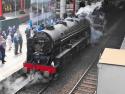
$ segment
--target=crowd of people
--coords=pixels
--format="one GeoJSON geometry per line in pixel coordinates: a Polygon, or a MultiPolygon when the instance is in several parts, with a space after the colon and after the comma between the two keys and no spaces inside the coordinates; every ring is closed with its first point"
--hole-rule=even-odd
{"type": "Polygon", "coordinates": [[[6,51],[10,51],[12,48],[12,43],[14,46],[14,54],[16,55],[20,53],[22,53],[22,47],[23,39],[21,34],[19,30],[19,27],[16,28],[16,26],[12,26],[12,27],[9,26],[7,30],[8,31],[1,31],[0,34],[0,59],[2,62],[3,65],[6,61],[5,60],[6,53],[5,55],[6,51]]]}

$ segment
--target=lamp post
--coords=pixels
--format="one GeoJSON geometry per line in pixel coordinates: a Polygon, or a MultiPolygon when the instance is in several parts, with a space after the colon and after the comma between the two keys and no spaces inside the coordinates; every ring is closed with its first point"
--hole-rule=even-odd
{"type": "Polygon", "coordinates": [[[16,0],[15,1],[15,17],[17,13],[16,12],[17,10],[16,7],[17,9],[16,5],[17,7],[16,0]]]}
{"type": "Polygon", "coordinates": [[[75,16],[76,10],[76,0],[73,0],[73,13],[75,16]]]}
{"type": "Polygon", "coordinates": [[[0,20],[4,20],[5,18],[3,15],[2,2],[2,0],[0,0],[0,20]]]}

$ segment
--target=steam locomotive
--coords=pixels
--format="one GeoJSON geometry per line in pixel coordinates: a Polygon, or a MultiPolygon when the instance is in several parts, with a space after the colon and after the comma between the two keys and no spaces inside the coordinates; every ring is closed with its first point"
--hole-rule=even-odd
{"type": "Polygon", "coordinates": [[[71,18],[66,18],[65,20],[55,25],[51,28],[47,28],[45,29],[41,32],[35,32],[34,36],[30,38],[27,39],[27,59],[25,63],[24,62],[24,67],[27,71],[31,71],[40,72],[42,76],[48,78],[52,78],[58,73],[58,69],[61,68],[61,64],[64,63],[63,60],[64,59],[69,58],[66,56],[72,55],[81,49],[86,47],[86,46],[90,44],[90,35],[91,37],[90,23],[87,19],[71,18]]]}

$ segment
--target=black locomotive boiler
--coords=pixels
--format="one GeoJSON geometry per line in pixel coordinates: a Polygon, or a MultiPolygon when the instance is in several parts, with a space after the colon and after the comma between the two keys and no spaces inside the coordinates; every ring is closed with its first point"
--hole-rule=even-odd
{"type": "Polygon", "coordinates": [[[25,63],[24,64],[24,68],[28,71],[33,71],[40,72],[43,76],[52,77],[58,72],[57,69],[61,67],[61,65],[63,62],[64,56],[65,58],[68,56],[75,53],[76,52],[90,44],[90,35],[91,37],[90,23],[89,21],[85,19],[71,18],[67,18],[61,23],[54,25],[54,27],[50,29],[45,29],[41,32],[36,32],[33,37],[27,39],[27,59],[25,63]]]}

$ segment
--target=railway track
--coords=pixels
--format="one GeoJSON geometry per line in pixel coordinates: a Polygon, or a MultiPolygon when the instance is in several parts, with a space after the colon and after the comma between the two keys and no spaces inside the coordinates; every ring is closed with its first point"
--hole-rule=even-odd
{"type": "MultiPolygon", "coordinates": [[[[93,62],[92,60],[93,64],[89,65],[89,66],[84,73],[80,79],[69,93],[70,94],[96,94],[96,90],[97,76],[97,67],[95,63],[94,62],[96,62],[98,60],[99,56],[97,55],[95,60],[93,62]]],[[[35,87],[40,89],[36,91],[33,91],[37,89],[33,89],[31,90],[29,89],[25,91],[27,92],[21,93],[15,93],[18,94],[48,94],[46,93],[45,93],[48,89],[50,85],[48,85],[48,86],[44,84],[44,86],[42,88],[37,86],[38,87],[35,87]]],[[[103,49],[106,45],[108,41],[111,37],[112,36],[107,36],[109,37],[104,37],[106,38],[103,42],[98,49],[98,52],[102,52],[103,49]]],[[[113,31],[112,29],[114,29],[112,28],[108,31],[112,31],[107,33],[109,34],[107,35],[111,35],[113,31]]],[[[117,24],[113,26],[114,27],[118,26],[117,25],[117,24]]],[[[117,22],[119,23],[121,20],[121,19],[117,22]]],[[[52,94],[54,94],[53,92],[52,94]]],[[[65,94],[64,92],[63,94],[65,94]]]]}
{"type": "MultiPolygon", "coordinates": [[[[98,58],[96,58],[94,62],[94,63],[93,63],[87,67],[86,71],[84,73],[81,77],[80,79],[73,88],[69,94],[97,94],[94,92],[96,92],[96,88],[97,78],[97,64],[95,62],[96,62],[98,58]]],[[[47,84],[43,84],[42,87],[38,86],[35,86],[34,84],[34,89],[30,89],[28,88],[27,90],[25,87],[18,91],[16,94],[43,94],[49,87],[51,83],[51,82],[47,84]],[[26,91],[24,90],[26,89],[26,91]],[[23,92],[20,92],[21,91],[23,92]]]]}
{"type": "MultiPolygon", "coordinates": [[[[45,92],[43,91],[46,91],[50,84],[49,82],[48,84],[44,84],[43,87],[39,86],[39,88],[35,89],[36,88],[32,89],[28,89],[24,90],[26,89],[24,88],[14,94],[41,94],[45,92]]],[[[36,87],[35,84],[34,87],[36,87]]]]}
{"type": "MultiPolygon", "coordinates": [[[[96,94],[97,84],[97,63],[96,63],[99,58],[98,54],[95,59],[91,65],[89,65],[89,66],[78,81],[69,93],[70,94],[96,94]]],[[[98,49],[98,50],[100,53],[100,55],[102,51],[103,53],[104,46],[105,48],[107,44],[109,39],[112,37],[110,36],[109,35],[106,39],[106,41],[105,39],[103,43],[98,49]]],[[[110,35],[113,33],[112,28],[110,28],[111,32],[106,33],[110,35]]],[[[121,20],[121,19],[117,22],[119,23],[121,20]]],[[[116,25],[118,24],[114,25],[114,28],[116,25]]]]}
{"type": "MultiPolygon", "coordinates": [[[[51,84],[51,81],[48,82],[44,81],[45,83],[42,82],[41,80],[43,80],[41,79],[41,80],[40,79],[32,79],[32,77],[31,77],[31,81],[30,80],[28,84],[26,84],[24,87],[21,88],[13,94],[42,94],[44,91],[46,91],[47,89],[50,85],[51,84]],[[31,88],[31,87],[33,87],[31,88]],[[32,89],[32,88],[34,88],[32,89]]],[[[30,79],[30,78],[29,78],[30,79]]]]}
{"type": "Polygon", "coordinates": [[[79,80],[70,92],[69,94],[96,94],[96,90],[97,76],[97,66],[94,62],[94,64],[91,64],[86,70],[79,80]]]}
{"type": "MultiPolygon", "coordinates": [[[[93,61],[91,63],[85,70],[83,74],[79,80],[70,92],[69,94],[96,94],[96,90],[97,76],[97,62],[99,58],[99,54],[97,54],[97,55],[93,61]]],[[[23,89],[22,89],[18,92],[20,93],[15,93],[18,94],[44,94],[49,87],[49,85],[45,85],[44,83],[43,87],[39,86],[35,86],[35,85],[33,86],[35,89],[30,90],[30,88],[26,89],[26,92],[25,90],[25,86],[23,91],[23,89]],[[20,92],[21,90],[23,92],[20,92]]],[[[98,48],[98,52],[101,53],[103,49],[103,48],[106,44],[108,41],[110,37],[108,36],[104,41],[98,48]]],[[[111,33],[113,32],[108,32],[111,33]]],[[[46,92],[45,94],[47,94],[46,92]]]]}
{"type": "Polygon", "coordinates": [[[40,90],[37,94],[41,94],[45,92],[43,91],[46,91],[49,86],[48,84],[45,88],[40,90]]]}

